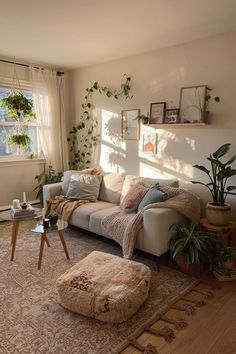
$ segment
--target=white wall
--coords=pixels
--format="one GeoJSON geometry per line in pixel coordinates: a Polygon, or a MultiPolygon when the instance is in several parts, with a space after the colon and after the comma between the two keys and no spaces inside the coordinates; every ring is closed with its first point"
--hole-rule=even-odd
{"type": "MultiPolygon", "coordinates": [[[[235,91],[236,83],[236,33],[230,33],[152,52],[69,72],[70,84],[70,113],[73,120],[78,122],[81,111],[80,107],[83,102],[85,89],[95,81],[114,89],[120,86],[122,75],[126,73],[132,76],[132,93],[134,97],[131,101],[109,99],[98,94],[94,94],[93,101],[96,108],[94,112],[103,120],[102,140],[94,164],[100,164],[105,170],[125,171],[129,173],[152,176],[162,174],[175,176],[183,183],[196,179],[204,180],[205,176],[193,168],[192,164],[206,164],[205,156],[214,151],[223,143],[232,143],[231,155],[236,153],[235,129],[236,125],[235,105],[236,97],[235,91]],[[221,100],[220,104],[212,103],[211,110],[210,124],[203,127],[175,127],[155,130],[149,127],[142,128],[140,141],[124,141],[120,140],[121,126],[120,113],[122,109],[140,108],[143,114],[150,110],[150,103],[166,101],[168,108],[179,107],[180,87],[205,84],[214,89],[213,93],[220,96],[221,100]],[[158,133],[158,153],[154,156],[145,156],[142,152],[142,136],[143,130],[158,133]],[[110,128],[109,135],[104,126],[106,118],[110,128]]],[[[205,202],[209,200],[208,190],[190,184],[187,188],[196,189],[205,202]]],[[[236,198],[231,196],[228,200],[234,208],[233,212],[236,217],[236,198]]],[[[236,185],[236,178],[231,182],[236,185]]]]}
{"type": "MultiPolygon", "coordinates": [[[[5,208],[12,204],[12,199],[18,199],[22,200],[23,191],[25,191],[27,196],[27,201],[34,201],[36,198],[36,193],[31,191],[37,186],[37,182],[34,177],[39,174],[43,171],[44,161],[42,160],[29,160],[14,161],[10,162],[0,158],[0,210],[5,208]]],[[[0,62],[0,82],[2,77],[6,77],[13,78],[13,65],[0,62]]],[[[25,67],[17,66],[17,75],[19,79],[24,80],[29,80],[29,76],[28,71],[25,67]]]]}

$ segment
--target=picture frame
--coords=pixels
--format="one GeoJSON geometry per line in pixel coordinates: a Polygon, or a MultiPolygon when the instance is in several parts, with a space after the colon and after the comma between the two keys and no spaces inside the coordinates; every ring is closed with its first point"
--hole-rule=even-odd
{"type": "Polygon", "coordinates": [[[157,152],[157,146],[158,138],[158,134],[154,133],[144,133],[143,136],[143,153],[148,154],[156,154],[157,152]]]}
{"type": "Polygon", "coordinates": [[[151,103],[150,112],[149,124],[160,124],[164,123],[165,114],[166,108],[166,102],[158,102],[156,103],[151,103]]]}
{"type": "Polygon", "coordinates": [[[179,115],[180,109],[178,108],[174,108],[176,109],[166,109],[166,111],[164,123],[167,124],[175,124],[179,122],[179,115]]]}
{"type": "Polygon", "coordinates": [[[139,140],[140,138],[140,124],[139,119],[137,119],[140,115],[140,109],[131,109],[129,110],[122,110],[121,115],[121,121],[122,139],[125,140],[139,140]]]}
{"type": "Polygon", "coordinates": [[[180,110],[180,122],[183,123],[199,123],[203,122],[203,118],[205,115],[206,103],[207,85],[198,85],[200,86],[195,86],[185,87],[181,88],[180,93],[180,100],[179,104],[180,110]]]}

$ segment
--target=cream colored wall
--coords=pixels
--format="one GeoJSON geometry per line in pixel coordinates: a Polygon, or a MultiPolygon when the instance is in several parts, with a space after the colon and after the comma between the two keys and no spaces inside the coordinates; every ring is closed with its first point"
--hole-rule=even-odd
{"type": "MultiPolygon", "coordinates": [[[[22,200],[23,191],[25,191],[27,196],[27,201],[34,201],[36,198],[36,193],[32,191],[38,183],[35,180],[35,176],[39,174],[43,171],[44,161],[42,160],[26,160],[10,162],[5,159],[0,160],[0,210],[5,208],[12,204],[12,199],[18,199],[22,200]]],[[[7,77],[13,77],[13,65],[9,64],[5,64],[0,62],[0,81],[2,76],[7,77]]],[[[28,80],[28,70],[23,67],[17,66],[17,74],[19,79],[24,80],[28,80]]]]}
{"type": "MultiPolygon", "coordinates": [[[[103,127],[101,143],[97,152],[94,164],[99,164],[105,169],[149,176],[163,174],[177,177],[183,185],[194,179],[204,180],[205,176],[193,168],[193,164],[206,164],[205,158],[210,152],[214,152],[221,144],[232,143],[231,155],[236,153],[235,129],[236,125],[235,105],[236,69],[236,33],[230,33],[160,50],[155,51],[70,72],[70,98],[71,116],[75,122],[79,120],[81,103],[83,102],[84,90],[95,81],[115,89],[120,86],[122,75],[126,73],[132,76],[132,100],[117,100],[110,99],[95,93],[92,100],[96,107],[94,111],[101,119],[103,127]],[[122,109],[140,108],[143,114],[150,110],[150,103],[166,101],[168,108],[179,107],[180,87],[205,84],[214,89],[213,93],[220,96],[221,100],[220,104],[212,103],[211,108],[210,124],[203,127],[174,127],[163,129],[153,129],[149,127],[141,127],[141,141],[122,141],[120,136],[121,130],[120,113],[122,109]],[[158,133],[158,153],[154,156],[148,156],[142,153],[142,135],[144,131],[154,132],[158,133]],[[104,129],[106,119],[110,130],[104,129]]],[[[205,202],[210,199],[207,190],[201,187],[190,184],[187,187],[197,191],[205,202]]],[[[234,216],[236,216],[236,198],[231,196],[228,200],[234,207],[234,216]]],[[[236,184],[236,179],[232,179],[232,183],[236,184]]]]}

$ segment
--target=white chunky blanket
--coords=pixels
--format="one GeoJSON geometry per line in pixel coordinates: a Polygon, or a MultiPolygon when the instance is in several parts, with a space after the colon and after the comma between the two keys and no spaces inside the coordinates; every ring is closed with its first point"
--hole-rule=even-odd
{"type": "Polygon", "coordinates": [[[143,215],[145,210],[152,208],[171,208],[176,210],[186,217],[195,222],[198,222],[200,218],[200,203],[196,195],[189,191],[184,189],[166,186],[161,189],[168,194],[168,199],[163,202],[154,203],[147,206],[144,209],[137,213],[125,213],[121,210],[114,213],[103,218],[102,223],[103,231],[109,235],[114,240],[122,246],[123,256],[130,259],[132,256],[137,234],[143,225],[143,215]]]}

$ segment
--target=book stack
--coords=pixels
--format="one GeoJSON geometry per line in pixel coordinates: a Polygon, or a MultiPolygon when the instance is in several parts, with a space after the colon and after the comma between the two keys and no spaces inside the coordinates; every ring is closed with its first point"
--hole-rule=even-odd
{"type": "Polygon", "coordinates": [[[14,218],[21,218],[33,216],[35,215],[35,211],[33,207],[29,204],[28,205],[26,209],[18,208],[19,209],[14,209],[12,206],[11,211],[11,213],[14,218]]]}

